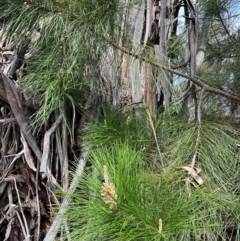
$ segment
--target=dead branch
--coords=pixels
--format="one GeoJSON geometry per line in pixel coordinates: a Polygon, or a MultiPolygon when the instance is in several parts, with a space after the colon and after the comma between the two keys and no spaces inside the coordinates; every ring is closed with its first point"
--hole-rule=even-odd
{"type": "Polygon", "coordinates": [[[20,175],[9,175],[11,176],[7,176],[7,177],[0,180],[3,182],[12,182],[17,181],[15,182],[20,182],[24,183],[25,181],[25,179],[20,175]]]}
{"type": "Polygon", "coordinates": [[[203,97],[205,90],[206,89],[202,88],[200,93],[199,100],[198,108],[197,113],[198,123],[197,134],[194,152],[191,163],[190,165],[183,166],[176,168],[179,169],[183,169],[187,171],[188,175],[185,180],[186,182],[189,196],[191,195],[190,186],[189,188],[189,183],[192,183],[195,187],[196,185],[192,182],[190,181],[190,177],[193,177],[195,181],[196,181],[198,185],[202,185],[203,184],[203,180],[200,176],[199,174],[201,171],[201,169],[195,167],[196,162],[199,150],[200,144],[201,129],[202,125],[201,118],[201,112],[203,97]]]}
{"type": "Polygon", "coordinates": [[[154,137],[157,147],[158,153],[159,155],[162,168],[164,171],[164,163],[163,163],[161,151],[158,143],[156,131],[153,123],[152,117],[149,110],[147,109],[146,109],[148,116],[151,128],[152,128],[153,133],[154,137]]]}
{"type": "MultiPolygon", "coordinates": [[[[54,241],[56,236],[59,231],[60,227],[64,224],[65,220],[63,217],[71,200],[71,199],[68,194],[65,198],[64,198],[58,213],[55,218],[49,230],[44,239],[44,241],[54,241]]],[[[87,160],[88,150],[83,149],[76,168],[71,184],[68,190],[68,193],[70,194],[74,193],[76,189],[80,179],[82,177],[87,160]]],[[[94,102],[96,101],[96,98],[94,98],[94,93],[92,93],[89,97],[85,105],[85,110],[88,110],[87,111],[83,117],[82,116],[80,127],[84,124],[88,117],[93,115],[95,110],[91,107],[95,106],[94,102]]]]}
{"type": "Polygon", "coordinates": [[[3,137],[1,139],[2,146],[1,150],[2,154],[2,158],[6,155],[7,151],[7,145],[9,138],[11,127],[11,125],[8,125],[6,128],[6,130],[3,134],[2,132],[3,137]]]}
{"type": "Polygon", "coordinates": [[[10,218],[12,219],[8,222],[8,225],[5,233],[5,237],[4,241],[6,241],[9,237],[11,233],[12,225],[14,222],[14,218],[10,218]]]}
{"type": "Polygon", "coordinates": [[[64,190],[63,189],[56,179],[52,174],[50,169],[49,168],[48,166],[47,168],[47,173],[48,179],[54,186],[60,190],[64,190]]]}
{"type": "MultiPolygon", "coordinates": [[[[16,163],[14,162],[24,154],[24,151],[23,150],[18,153],[14,155],[10,155],[15,157],[13,159],[11,162],[8,167],[9,168],[6,168],[4,175],[1,177],[0,182],[1,184],[2,179],[5,178],[12,169],[14,164],[16,163]]],[[[10,156],[6,156],[4,157],[8,157],[10,156]]],[[[1,191],[0,194],[1,196],[1,191]]]]}
{"type": "Polygon", "coordinates": [[[15,118],[10,118],[6,119],[0,119],[0,124],[7,124],[15,120],[15,118]]]}
{"type": "Polygon", "coordinates": [[[196,141],[195,150],[192,160],[191,164],[191,168],[194,168],[195,166],[196,161],[199,149],[200,143],[201,126],[202,122],[201,124],[201,113],[202,103],[203,97],[205,90],[203,87],[202,90],[201,90],[199,99],[197,115],[198,125],[198,129],[196,141]]]}
{"type": "MultiPolygon", "coordinates": [[[[58,158],[55,165],[56,167],[55,166],[56,172],[56,178],[58,178],[58,171],[59,167],[60,167],[62,171],[63,156],[63,152],[61,142],[60,128],[57,128],[55,132],[55,138],[57,147],[56,151],[58,158]]],[[[59,114],[56,110],[55,112],[55,118],[56,120],[59,114]]]]}
{"type": "Polygon", "coordinates": [[[69,186],[69,182],[68,165],[68,149],[67,151],[68,144],[68,140],[67,125],[66,121],[63,121],[62,126],[62,152],[63,156],[62,161],[62,169],[61,178],[62,182],[63,190],[68,190],[69,186]]]}
{"type": "Polygon", "coordinates": [[[29,145],[34,153],[40,162],[42,154],[37,144],[36,140],[29,130],[30,130],[28,123],[22,109],[19,105],[18,102],[11,85],[11,81],[6,75],[5,76],[1,70],[0,72],[2,80],[3,78],[4,84],[4,85],[8,100],[11,107],[13,113],[19,126],[29,145]]]}
{"type": "MultiPolygon", "coordinates": [[[[15,188],[17,195],[18,201],[22,216],[24,222],[24,226],[22,227],[23,231],[23,232],[25,235],[25,239],[26,241],[30,241],[30,236],[28,227],[26,218],[24,214],[22,206],[21,201],[19,194],[19,192],[17,186],[16,180],[14,180],[15,188]],[[25,230],[24,228],[25,225],[25,230]]],[[[21,220],[19,216],[19,221],[21,220]]]]}

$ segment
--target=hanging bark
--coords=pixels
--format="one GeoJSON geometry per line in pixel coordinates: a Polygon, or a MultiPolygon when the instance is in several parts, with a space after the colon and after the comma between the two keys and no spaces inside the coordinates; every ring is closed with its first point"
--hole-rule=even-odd
{"type": "Polygon", "coordinates": [[[149,108],[149,110],[151,114],[155,113],[156,109],[156,89],[154,79],[153,73],[154,75],[154,71],[155,67],[150,64],[146,63],[146,71],[145,80],[144,95],[145,105],[148,110],[149,108]]]}
{"type": "MultiPolygon", "coordinates": [[[[133,28],[132,51],[136,53],[140,53],[141,49],[141,45],[143,29],[144,21],[144,17],[145,1],[143,0],[138,4],[136,5],[131,10],[129,14],[129,18],[130,24],[133,28]]],[[[133,103],[139,103],[143,102],[143,90],[144,80],[142,75],[141,74],[141,64],[139,59],[137,59],[131,58],[129,69],[129,77],[131,82],[132,100],[133,103]]]]}
{"type": "Polygon", "coordinates": [[[199,35],[197,51],[196,60],[196,70],[198,73],[198,71],[201,67],[205,59],[205,54],[208,38],[208,34],[211,22],[211,17],[209,16],[205,16],[204,15],[203,20],[201,27],[201,31],[199,35]]]}
{"type": "MultiPolygon", "coordinates": [[[[193,5],[190,1],[186,1],[185,6],[185,13],[186,23],[188,35],[188,39],[186,47],[186,51],[185,60],[189,59],[191,76],[196,76],[204,61],[205,55],[205,51],[208,38],[208,34],[211,21],[210,16],[204,16],[201,28],[201,32],[199,34],[198,31],[199,25],[197,11],[198,13],[197,5],[193,5]]],[[[199,88],[198,86],[188,83],[188,88],[191,84],[191,86],[188,97],[184,99],[182,106],[184,122],[188,122],[190,116],[189,112],[189,108],[190,98],[194,100],[194,104],[195,108],[194,115],[196,119],[198,115],[198,109],[197,96],[196,92],[199,88]],[[189,97],[192,95],[194,97],[189,97]]]]}
{"type": "MultiPolygon", "coordinates": [[[[197,7],[193,5],[191,1],[187,0],[184,3],[184,9],[185,25],[187,29],[187,38],[185,50],[185,60],[186,64],[189,60],[189,67],[191,76],[196,76],[196,63],[197,51],[198,29],[198,24],[197,26],[198,20],[198,16],[195,7],[197,7]]],[[[188,122],[189,118],[190,118],[189,107],[189,96],[187,96],[182,103],[183,119],[184,122],[188,122]]],[[[196,87],[195,85],[188,83],[187,89],[190,86],[189,94],[194,101],[195,105],[194,112],[195,119],[197,116],[197,104],[196,87]]]]}

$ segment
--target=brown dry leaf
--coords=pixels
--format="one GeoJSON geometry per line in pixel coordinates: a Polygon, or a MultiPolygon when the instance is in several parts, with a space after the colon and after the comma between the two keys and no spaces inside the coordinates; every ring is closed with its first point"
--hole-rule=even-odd
{"type": "Polygon", "coordinates": [[[21,132],[21,137],[20,139],[23,145],[24,149],[24,156],[27,163],[30,168],[31,168],[35,173],[36,169],[33,158],[31,154],[31,152],[25,139],[24,135],[21,132]]]}
{"type": "Polygon", "coordinates": [[[199,185],[202,185],[203,183],[203,179],[198,175],[201,171],[201,169],[197,168],[194,169],[193,167],[189,166],[182,166],[181,168],[186,170],[190,176],[192,176],[199,185]]]}
{"type": "Polygon", "coordinates": [[[14,221],[14,218],[12,218],[8,223],[7,228],[5,233],[5,237],[4,241],[7,241],[9,239],[12,229],[12,228],[14,224],[13,225],[14,221]]]}

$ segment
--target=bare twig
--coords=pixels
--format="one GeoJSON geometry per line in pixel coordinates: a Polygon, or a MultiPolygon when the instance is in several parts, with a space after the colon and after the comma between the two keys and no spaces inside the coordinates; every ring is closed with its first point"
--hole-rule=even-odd
{"type": "Polygon", "coordinates": [[[2,158],[4,157],[7,151],[6,148],[7,150],[7,145],[9,138],[11,127],[11,125],[9,125],[6,127],[6,131],[3,133],[4,137],[2,138],[1,139],[2,146],[1,149],[2,154],[2,158]]]}
{"type": "MultiPolygon", "coordinates": [[[[44,239],[44,241],[54,241],[56,236],[65,220],[63,219],[63,215],[65,214],[67,210],[67,206],[68,206],[71,199],[69,195],[64,198],[61,206],[58,213],[47,234],[44,239]]],[[[71,184],[68,190],[69,194],[74,193],[77,187],[79,180],[83,174],[84,169],[86,164],[86,161],[88,153],[87,150],[83,150],[78,162],[71,184]]],[[[90,95],[85,106],[85,109],[90,111],[90,113],[86,113],[82,118],[81,123],[82,126],[86,120],[89,114],[91,116],[93,113],[93,109],[92,111],[91,107],[93,104],[93,99],[94,99],[92,95],[90,95]]]]}
{"type": "Polygon", "coordinates": [[[25,237],[25,240],[28,241],[29,240],[28,237],[27,233],[26,233],[24,225],[20,216],[18,212],[19,211],[15,211],[16,214],[18,218],[18,220],[22,229],[22,231],[25,237]]]}
{"type": "Polygon", "coordinates": [[[201,169],[195,167],[196,162],[199,150],[200,143],[201,127],[201,112],[203,96],[206,89],[202,88],[200,93],[198,107],[197,113],[198,123],[197,137],[196,138],[195,148],[191,163],[192,164],[188,165],[182,166],[177,168],[179,169],[183,169],[187,171],[188,173],[188,177],[184,180],[186,180],[187,188],[190,197],[191,193],[191,192],[189,184],[192,183],[195,187],[196,185],[192,182],[190,181],[190,177],[193,177],[198,184],[198,185],[202,185],[203,184],[203,180],[199,175],[199,174],[201,171],[201,169]]]}
{"type": "Polygon", "coordinates": [[[68,165],[68,141],[67,124],[65,120],[62,123],[62,152],[63,156],[62,163],[62,173],[61,171],[62,177],[62,185],[64,190],[68,190],[69,186],[69,182],[68,165]]]}
{"type": "Polygon", "coordinates": [[[64,224],[66,234],[68,241],[71,241],[69,229],[67,225],[67,221],[65,221],[64,224]]]}
{"type": "MultiPolygon", "coordinates": [[[[44,140],[43,153],[39,170],[42,176],[42,178],[45,178],[48,174],[48,176],[53,183],[60,189],[62,189],[61,188],[60,184],[59,186],[56,180],[52,175],[50,170],[48,167],[48,160],[50,144],[50,138],[53,133],[56,129],[62,120],[62,116],[60,115],[56,121],[50,129],[46,132],[44,136],[44,140]]],[[[40,212],[40,207],[38,198],[37,197],[38,209],[38,227],[36,235],[36,240],[38,240],[40,233],[40,217],[41,219],[40,212]]],[[[38,176],[36,176],[36,180],[38,180],[38,176]]],[[[38,183],[36,186],[36,190],[37,188],[37,187],[38,183]]]]}
{"type": "Polygon", "coordinates": [[[0,124],[6,124],[11,122],[15,120],[15,118],[9,118],[7,119],[0,119],[0,124]]]}
{"type": "Polygon", "coordinates": [[[235,36],[231,34],[229,29],[226,25],[226,23],[222,17],[220,11],[218,12],[218,16],[222,25],[226,32],[228,36],[232,39],[237,42],[238,40],[238,38],[235,38],[235,36]]]}
{"type": "MultiPolygon", "coordinates": [[[[10,201],[6,208],[8,208],[7,212],[6,213],[2,219],[1,218],[0,223],[1,225],[6,218],[8,220],[12,218],[14,212],[17,208],[17,205],[13,204],[11,204],[10,201]]],[[[5,236],[6,238],[6,235],[5,236]]]]}
{"type": "Polygon", "coordinates": [[[199,99],[198,108],[197,114],[198,114],[197,118],[198,122],[198,129],[196,141],[195,150],[192,160],[191,164],[191,168],[194,168],[196,161],[199,149],[200,142],[201,128],[201,113],[202,103],[203,97],[205,90],[203,87],[202,90],[201,90],[199,99]]]}
{"type": "Polygon", "coordinates": [[[47,172],[48,180],[50,180],[53,185],[60,190],[63,190],[61,186],[56,179],[52,174],[50,169],[49,168],[48,166],[47,168],[47,172]]]}
{"type": "Polygon", "coordinates": [[[12,185],[8,185],[7,189],[9,204],[9,209],[10,209],[13,203],[12,189],[12,185]]]}
{"type": "MultiPolygon", "coordinates": [[[[60,128],[57,128],[55,132],[55,137],[57,148],[56,150],[58,158],[56,161],[55,167],[56,171],[56,173],[55,177],[58,178],[58,171],[59,167],[61,170],[62,168],[63,152],[61,143],[60,128]]],[[[59,113],[56,109],[55,114],[55,118],[56,120],[59,115],[59,113]]]]}
{"type": "Polygon", "coordinates": [[[152,128],[153,133],[154,137],[157,147],[158,152],[160,159],[161,165],[164,171],[164,164],[162,158],[162,156],[158,142],[155,128],[153,122],[150,112],[148,109],[146,109],[148,116],[151,128],[152,128]]]}
{"type": "Polygon", "coordinates": [[[14,181],[19,182],[23,182],[21,183],[25,182],[25,179],[20,175],[11,175],[7,177],[2,179],[1,181],[4,182],[16,182],[14,181]]]}
{"type": "MultiPolygon", "coordinates": [[[[54,198],[54,202],[59,206],[60,206],[60,203],[57,198],[55,194],[48,186],[43,183],[41,184],[44,185],[48,192],[50,192],[53,198],[54,198]]],[[[51,204],[52,203],[48,204],[51,205],[51,204]]]]}
{"type": "MultiPolygon", "coordinates": [[[[14,155],[10,155],[15,157],[13,159],[11,162],[8,167],[5,171],[4,175],[0,178],[0,184],[2,180],[2,179],[6,177],[9,172],[12,168],[16,160],[21,157],[24,153],[24,150],[23,150],[18,153],[14,155]]],[[[5,156],[8,157],[10,156],[5,156]]]]}
{"type": "Polygon", "coordinates": [[[25,234],[25,240],[27,241],[31,241],[29,240],[30,236],[29,231],[26,218],[24,214],[22,206],[21,201],[19,194],[19,192],[17,186],[16,180],[14,180],[15,188],[17,195],[18,201],[22,216],[24,222],[25,230],[23,227],[23,231],[25,234]]]}

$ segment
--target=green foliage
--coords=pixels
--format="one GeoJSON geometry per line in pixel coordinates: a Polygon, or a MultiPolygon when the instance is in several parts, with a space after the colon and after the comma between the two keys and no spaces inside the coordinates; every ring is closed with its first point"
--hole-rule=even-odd
{"type": "MultiPolygon", "coordinates": [[[[237,146],[239,133],[231,127],[225,124],[225,125],[208,121],[203,121],[200,138],[200,148],[199,148],[197,165],[202,169],[208,180],[210,177],[210,185],[214,185],[221,186],[222,190],[232,194],[235,192],[236,184],[238,178],[239,172],[236,167],[239,165],[239,161],[238,157],[239,153],[237,146]]],[[[191,124],[181,125],[181,126],[175,136],[169,142],[168,148],[169,152],[168,155],[172,158],[168,165],[185,165],[190,164],[194,151],[197,133],[197,123],[189,123],[191,124]]]]}
{"type": "Polygon", "coordinates": [[[220,16],[218,15],[225,11],[226,11],[229,6],[229,3],[232,1],[226,0],[217,0],[219,1],[213,0],[205,0],[201,2],[201,5],[206,14],[210,16],[220,16]]]}
{"type": "Polygon", "coordinates": [[[133,113],[129,112],[125,112],[121,111],[117,112],[112,109],[108,107],[103,107],[103,112],[100,116],[100,121],[92,120],[91,124],[87,125],[83,131],[84,134],[83,139],[83,145],[89,148],[95,148],[103,145],[110,146],[114,143],[118,143],[120,144],[126,141],[128,142],[129,146],[133,146],[139,148],[144,146],[148,146],[152,144],[152,138],[151,132],[146,124],[146,114],[143,110],[139,110],[144,117],[140,118],[136,117],[133,113]]]}
{"type": "Polygon", "coordinates": [[[189,198],[186,192],[186,187],[182,181],[183,175],[171,170],[163,174],[156,174],[152,172],[146,172],[145,164],[142,160],[142,153],[131,148],[126,144],[113,144],[112,147],[103,147],[91,152],[89,160],[95,168],[92,174],[88,174],[80,180],[79,191],[73,195],[74,202],[68,206],[67,217],[70,233],[72,240],[160,240],[176,240],[186,232],[196,234],[203,229],[217,228],[217,223],[212,224],[206,220],[212,217],[212,207],[208,208],[204,204],[199,198],[199,193],[196,189],[189,198]],[[117,197],[117,208],[111,209],[108,204],[104,202],[102,194],[103,167],[105,164],[108,168],[109,172],[109,182],[115,186],[117,197]],[[162,229],[159,226],[159,219],[162,219],[162,229]],[[163,231],[158,231],[159,227],[163,231]]]}
{"type": "Polygon", "coordinates": [[[108,110],[104,110],[104,116],[98,121],[85,127],[83,143],[90,150],[88,159],[91,166],[79,183],[78,191],[72,195],[73,201],[68,207],[66,215],[62,218],[67,218],[72,240],[180,240],[188,241],[194,238],[198,240],[201,236],[213,241],[220,237],[225,238],[225,230],[229,223],[238,221],[239,206],[238,189],[237,185],[239,173],[237,168],[239,164],[237,146],[238,133],[231,127],[203,120],[201,131],[197,163],[195,167],[202,169],[198,175],[203,179],[203,184],[199,185],[194,179],[183,167],[189,166],[195,151],[197,132],[198,128],[196,123],[182,124],[170,111],[165,113],[153,120],[154,125],[162,152],[161,156],[165,164],[164,172],[159,165],[159,157],[154,140],[148,117],[144,111],[136,119],[125,113],[108,110]],[[108,196],[115,205],[111,207],[104,197],[103,189],[105,182],[104,165],[108,170],[108,180],[111,185],[112,195],[108,196]],[[160,219],[162,222],[162,226],[158,224],[160,219]]]}
{"type": "MultiPolygon", "coordinates": [[[[138,109],[138,115],[135,115],[133,110],[126,111],[124,110],[117,111],[113,108],[105,106],[100,114],[99,120],[93,120],[84,128],[83,133],[83,144],[89,148],[95,148],[102,145],[110,146],[114,143],[123,143],[127,141],[128,145],[138,148],[143,147],[144,149],[148,149],[154,146],[153,131],[150,125],[149,117],[144,109],[138,109]]],[[[179,117],[176,114],[174,109],[171,108],[162,114],[158,114],[151,117],[154,125],[158,133],[159,140],[164,147],[165,143],[161,140],[167,139],[165,137],[173,134],[180,123],[179,117]]]]}
{"type": "Polygon", "coordinates": [[[84,101],[83,92],[87,92],[90,88],[98,88],[100,75],[98,70],[102,54],[108,46],[106,42],[106,38],[112,39],[113,36],[118,37],[118,21],[120,21],[123,7],[119,1],[89,1],[84,0],[76,1],[39,1],[35,0],[33,1],[14,1],[10,4],[1,4],[5,1],[0,1],[1,7],[0,18],[5,19],[5,24],[1,34],[2,38],[11,36],[12,43],[19,49],[26,48],[27,57],[24,61],[24,78],[21,79],[21,88],[29,98],[36,97],[41,100],[41,107],[35,116],[34,121],[44,123],[55,109],[63,110],[64,103],[69,102],[74,106],[79,106],[78,104],[84,101]]]}
{"type": "Polygon", "coordinates": [[[239,71],[237,66],[239,66],[239,28],[238,23],[239,19],[238,17],[239,13],[238,12],[239,0],[225,0],[217,1],[207,0],[202,3],[204,7],[205,15],[211,19],[211,24],[208,38],[208,42],[206,52],[206,61],[198,74],[203,78],[207,80],[207,83],[218,88],[239,93],[240,89],[239,82],[239,71]]]}
{"type": "Polygon", "coordinates": [[[174,67],[180,65],[184,62],[184,43],[183,36],[181,36],[173,35],[173,37],[172,35],[168,41],[168,46],[169,56],[172,60],[172,65],[173,63],[174,67]]]}

